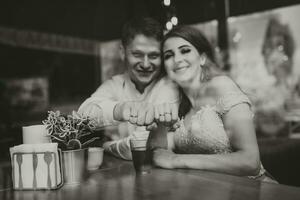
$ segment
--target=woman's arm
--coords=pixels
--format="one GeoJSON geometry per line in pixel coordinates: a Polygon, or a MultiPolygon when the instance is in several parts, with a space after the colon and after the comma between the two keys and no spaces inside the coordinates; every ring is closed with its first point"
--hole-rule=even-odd
{"type": "MultiPolygon", "coordinates": [[[[162,167],[171,168],[186,168],[206,170],[219,172],[243,176],[250,176],[257,175],[259,171],[260,167],[259,151],[258,148],[252,120],[247,118],[241,119],[236,119],[228,116],[229,124],[226,124],[227,128],[230,133],[230,140],[233,151],[232,153],[222,154],[174,154],[173,152],[160,149],[157,149],[154,153],[154,160],[157,165],[162,167]]],[[[232,109],[228,115],[235,115],[236,118],[236,113],[244,112],[245,109],[247,109],[247,105],[243,105],[241,104],[232,109]]]]}
{"type": "Polygon", "coordinates": [[[230,109],[230,111],[223,115],[223,121],[225,129],[228,134],[231,146],[233,149],[233,153],[221,154],[175,154],[172,152],[161,149],[157,149],[154,153],[154,163],[160,167],[173,168],[188,168],[206,170],[219,172],[243,176],[250,176],[257,175],[260,169],[260,161],[259,154],[252,114],[253,115],[248,104],[243,103],[237,105],[230,109]]]}
{"type": "MultiPolygon", "coordinates": [[[[164,149],[173,150],[174,148],[174,142],[173,138],[174,132],[169,132],[168,129],[170,128],[168,128],[161,123],[159,123],[156,128],[150,131],[148,142],[148,148],[153,149],[164,149]]],[[[179,125],[173,125],[177,127],[179,125]]]]}

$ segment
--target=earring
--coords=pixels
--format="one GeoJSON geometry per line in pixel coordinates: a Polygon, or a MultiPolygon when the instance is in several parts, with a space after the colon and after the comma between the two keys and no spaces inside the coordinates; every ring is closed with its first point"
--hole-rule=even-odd
{"type": "Polygon", "coordinates": [[[201,55],[200,62],[200,66],[203,66],[204,65],[206,61],[206,57],[202,56],[201,55]]]}
{"type": "Polygon", "coordinates": [[[201,70],[202,68],[200,78],[200,82],[204,82],[206,79],[206,75],[205,71],[206,71],[203,66],[200,65],[201,70]]]}
{"type": "Polygon", "coordinates": [[[208,70],[207,66],[203,65],[199,67],[203,68],[202,69],[200,77],[200,81],[203,82],[210,80],[211,77],[209,73],[209,68],[208,70]]]}

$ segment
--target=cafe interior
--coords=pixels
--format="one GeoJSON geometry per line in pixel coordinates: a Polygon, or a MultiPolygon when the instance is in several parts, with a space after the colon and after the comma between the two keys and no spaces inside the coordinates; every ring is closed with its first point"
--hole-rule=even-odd
{"type": "Polygon", "coordinates": [[[181,24],[190,25],[202,31],[208,38],[215,49],[220,67],[242,88],[252,101],[255,117],[256,134],[262,163],[281,185],[300,187],[300,49],[300,2],[296,0],[195,0],[137,0],[43,1],[32,0],[28,1],[6,1],[0,3],[0,114],[0,163],[10,162],[9,148],[22,143],[22,127],[42,123],[50,110],[67,114],[77,110],[81,103],[93,93],[102,82],[125,70],[119,52],[122,25],[130,18],[138,16],[150,16],[162,23],[166,32],[181,24]]]}

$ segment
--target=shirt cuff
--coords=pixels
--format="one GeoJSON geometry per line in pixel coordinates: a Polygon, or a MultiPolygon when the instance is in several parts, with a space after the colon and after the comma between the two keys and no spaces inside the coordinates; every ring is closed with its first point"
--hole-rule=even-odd
{"type": "Polygon", "coordinates": [[[130,141],[129,143],[130,137],[126,137],[126,138],[120,140],[114,141],[110,141],[103,144],[103,147],[105,151],[119,158],[121,158],[125,160],[132,160],[132,158],[130,146],[130,141]]]}

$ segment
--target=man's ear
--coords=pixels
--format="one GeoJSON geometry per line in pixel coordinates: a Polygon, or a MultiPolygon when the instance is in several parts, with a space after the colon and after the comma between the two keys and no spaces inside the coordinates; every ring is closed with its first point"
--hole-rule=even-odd
{"type": "Polygon", "coordinates": [[[119,47],[120,58],[124,61],[125,59],[125,49],[123,45],[121,43],[119,47]]]}

